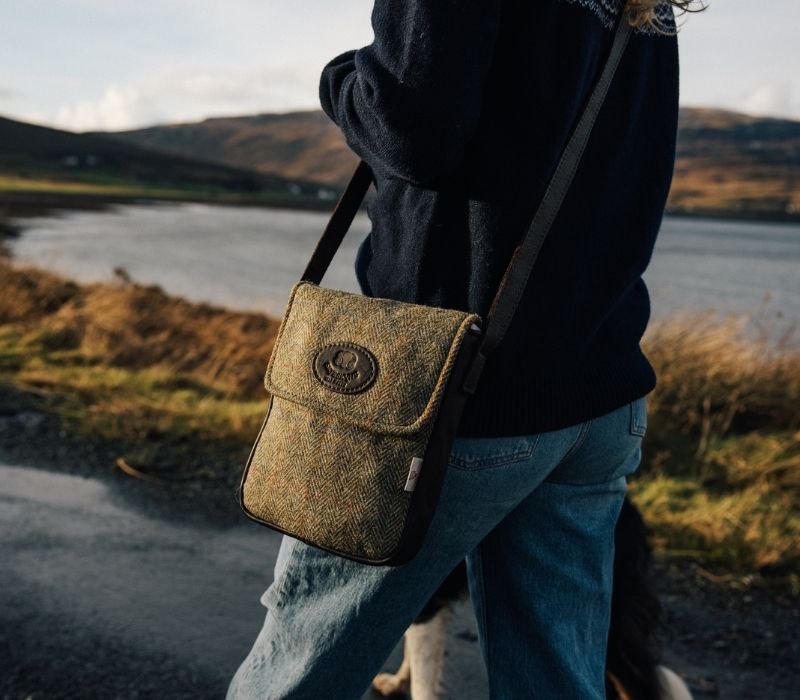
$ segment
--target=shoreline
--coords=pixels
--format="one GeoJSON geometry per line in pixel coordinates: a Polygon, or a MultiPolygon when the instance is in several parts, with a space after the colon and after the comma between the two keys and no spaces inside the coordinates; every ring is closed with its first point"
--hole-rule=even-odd
{"type": "Polygon", "coordinates": [[[299,201],[295,199],[278,195],[261,198],[235,195],[214,197],[193,196],[189,194],[177,196],[133,195],[104,195],[87,193],[20,191],[0,191],[0,220],[17,219],[45,215],[57,211],[82,211],[103,210],[116,205],[142,205],[164,203],[193,203],[237,207],[261,207],[270,209],[275,208],[302,211],[331,211],[335,202],[313,199],[299,201]]]}
{"type": "MultiPolygon", "coordinates": [[[[134,195],[103,195],[87,193],[53,192],[46,193],[22,190],[0,191],[0,224],[3,219],[22,219],[34,216],[46,215],[55,211],[88,210],[101,210],[116,205],[145,205],[153,203],[193,203],[237,207],[258,207],[300,211],[332,212],[337,200],[306,199],[301,201],[288,197],[277,196],[261,198],[235,195],[215,197],[193,196],[189,194],[176,196],[134,195]]],[[[666,208],[664,216],[679,218],[704,220],[710,219],[767,223],[800,223],[800,212],[764,212],[730,209],[702,209],[666,208]]],[[[3,229],[0,225],[0,240],[3,236],[3,229]]]]}

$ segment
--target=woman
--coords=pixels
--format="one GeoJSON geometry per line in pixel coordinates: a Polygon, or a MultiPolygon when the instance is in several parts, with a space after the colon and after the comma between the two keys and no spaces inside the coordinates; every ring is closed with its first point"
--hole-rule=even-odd
{"type": "MultiPolygon", "coordinates": [[[[256,642],[231,683],[228,698],[359,698],[402,634],[447,574],[465,556],[492,698],[603,698],[613,559],[613,533],[630,474],[638,467],[646,424],[645,396],[655,385],[655,373],[638,345],[650,315],[647,291],[641,277],[652,254],[673,172],[678,108],[678,54],[672,5],[686,7],[690,0],[628,0],[626,19],[635,27],[567,197],[551,229],[514,321],[500,348],[490,358],[459,429],[437,513],[420,553],[407,565],[395,568],[363,566],[284,537],[272,584],[261,597],[268,614],[256,642]]],[[[374,43],[336,57],[324,68],[319,89],[322,107],[375,174],[376,197],[370,206],[371,232],[358,251],[357,274],[365,294],[486,314],[503,272],[532,215],[609,50],[621,3],[613,0],[376,0],[373,12],[374,43]]]]}

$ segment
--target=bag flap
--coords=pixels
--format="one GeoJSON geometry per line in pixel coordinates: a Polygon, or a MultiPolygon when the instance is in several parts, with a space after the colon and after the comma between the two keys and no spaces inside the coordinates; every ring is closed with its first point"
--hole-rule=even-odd
{"type": "Polygon", "coordinates": [[[407,433],[417,430],[435,413],[462,340],[471,325],[481,320],[476,314],[418,305],[321,288],[309,282],[300,282],[294,287],[277,337],[264,380],[266,389],[274,395],[299,403],[314,411],[378,432],[407,433]]]}

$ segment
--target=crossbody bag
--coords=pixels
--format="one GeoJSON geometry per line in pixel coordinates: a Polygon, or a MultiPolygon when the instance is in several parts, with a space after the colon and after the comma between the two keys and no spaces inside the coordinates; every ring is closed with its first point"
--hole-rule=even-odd
{"type": "Polygon", "coordinates": [[[511,323],[543,243],[569,187],[628,40],[632,28],[621,13],[607,59],[581,115],[568,140],[545,193],[507,267],[485,319],[474,313],[365,296],[318,286],[360,206],[372,180],[372,172],[362,160],[337,205],[300,281],[293,287],[263,381],[270,396],[268,410],[244,470],[239,491],[240,504],[250,519],[337,555],[368,564],[397,566],[409,561],[419,549],[433,517],[459,421],[468,398],[475,392],[487,357],[499,345],[511,323]]]}

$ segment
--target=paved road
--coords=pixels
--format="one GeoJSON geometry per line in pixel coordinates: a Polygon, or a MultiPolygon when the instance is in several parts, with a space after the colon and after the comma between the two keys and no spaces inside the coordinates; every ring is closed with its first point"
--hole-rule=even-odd
{"type": "MultiPolygon", "coordinates": [[[[0,698],[42,698],[221,698],[233,672],[248,650],[262,622],[264,611],[257,599],[269,583],[280,536],[246,521],[228,528],[181,522],[133,507],[123,493],[126,485],[0,464],[0,698]]],[[[449,695],[462,700],[486,698],[485,675],[476,642],[469,639],[475,626],[467,607],[461,606],[452,645],[449,695]]],[[[399,647],[388,660],[387,669],[398,663],[399,647]]]]}
{"type": "MultiPolygon", "coordinates": [[[[52,700],[61,698],[199,700],[224,697],[226,685],[260,629],[265,611],[257,600],[270,581],[280,536],[242,519],[226,527],[206,522],[202,516],[191,518],[171,503],[162,490],[155,495],[146,485],[118,474],[103,480],[0,465],[0,700],[52,700]]],[[[729,592],[724,596],[706,594],[693,583],[687,588],[666,579],[661,592],[670,629],[668,663],[698,679],[713,678],[719,690],[696,694],[738,700],[765,697],[781,700],[797,697],[794,667],[797,611],[729,592]]],[[[449,648],[445,698],[479,700],[487,697],[485,672],[474,635],[474,620],[467,603],[459,606],[449,648]]],[[[400,648],[396,648],[385,667],[397,668],[400,648]]]]}

